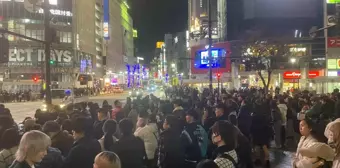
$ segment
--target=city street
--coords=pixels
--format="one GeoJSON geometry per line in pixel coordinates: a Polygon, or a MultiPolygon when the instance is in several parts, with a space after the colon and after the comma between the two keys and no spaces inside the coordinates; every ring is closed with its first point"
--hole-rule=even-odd
{"type": "MultiPolygon", "coordinates": [[[[35,113],[36,110],[42,106],[42,101],[39,101],[35,102],[28,102],[12,103],[8,103],[4,104],[6,108],[10,109],[11,113],[13,117],[16,122],[20,122],[24,120],[25,117],[33,117],[35,113]]],[[[97,103],[100,105],[101,105],[104,100],[107,100],[111,105],[116,100],[121,100],[124,104],[128,95],[126,94],[120,94],[118,95],[102,95],[94,97],[89,97],[90,101],[97,103]]],[[[53,100],[56,101],[60,101],[58,100],[53,100]]]]}

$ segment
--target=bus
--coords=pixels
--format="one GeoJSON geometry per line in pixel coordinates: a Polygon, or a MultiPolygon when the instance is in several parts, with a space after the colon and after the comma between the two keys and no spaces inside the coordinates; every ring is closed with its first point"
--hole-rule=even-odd
{"type": "Polygon", "coordinates": [[[75,88],[90,88],[94,87],[94,79],[93,75],[87,74],[77,74],[75,84],[75,88]]]}

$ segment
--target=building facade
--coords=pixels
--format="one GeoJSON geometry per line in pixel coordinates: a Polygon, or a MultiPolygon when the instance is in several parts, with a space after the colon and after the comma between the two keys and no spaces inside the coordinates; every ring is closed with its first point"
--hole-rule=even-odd
{"type": "MultiPolygon", "coordinates": [[[[50,25],[52,32],[56,32],[51,49],[51,74],[52,82],[55,88],[82,87],[96,87],[103,86],[105,75],[108,70],[116,72],[125,70],[125,64],[128,63],[128,57],[132,61],[134,60],[132,19],[128,13],[128,7],[125,1],[118,0],[106,1],[110,3],[104,4],[106,0],[88,0],[84,1],[70,0],[50,0],[50,14],[51,18],[50,25]],[[109,17],[105,19],[104,14],[106,9],[112,9],[107,10],[109,17]],[[109,27],[105,22],[110,23],[109,27]],[[109,8],[104,8],[107,4],[109,8]]],[[[9,62],[0,66],[0,80],[2,85],[2,89],[11,90],[40,90],[44,82],[44,46],[41,42],[33,41],[11,35],[6,36],[10,43],[9,58],[9,62]],[[31,80],[38,77],[39,81],[31,80]]],[[[24,0],[0,0],[0,27],[16,33],[43,41],[45,39],[44,30],[44,20],[43,9],[38,8],[33,11],[28,10],[24,0]]]]}
{"type": "MultiPolygon", "coordinates": [[[[37,77],[40,79],[44,79],[44,62],[45,58],[44,53],[44,46],[41,42],[32,41],[11,35],[6,36],[10,42],[9,57],[9,62],[0,66],[2,78],[2,88],[8,90],[41,90],[41,80],[38,82],[33,82],[32,77],[37,77]]],[[[51,69],[52,73],[51,75],[52,81],[57,81],[64,82],[70,81],[71,75],[74,74],[74,66],[78,59],[74,56],[73,41],[73,34],[72,21],[73,23],[72,1],[62,0],[57,1],[50,1],[51,27],[56,33],[52,47],[51,57],[52,61],[51,69]]],[[[45,40],[44,27],[44,22],[43,9],[37,9],[33,13],[26,10],[23,0],[13,0],[9,1],[0,1],[1,8],[0,11],[0,27],[16,33],[40,40],[45,40]]]]}
{"type": "Polygon", "coordinates": [[[129,13],[129,7],[128,3],[124,0],[103,0],[108,2],[104,5],[104,9],[107,9],[104,11],[104,19],[105,15],[109,15],[104,20],[104,25],[107,24],[108,31],[103,33],[109,37],[104,38],[105,62],[105,84],[113,84],[112,81],[114,81],[114,84],[126,84],[127,79],[127,75],[126,73],[128,64],[133,64],[137,62],[135,56],[134,57],[133,21],[129,13]],[[110,7],[105,7],[106,4],[110,7]]]}

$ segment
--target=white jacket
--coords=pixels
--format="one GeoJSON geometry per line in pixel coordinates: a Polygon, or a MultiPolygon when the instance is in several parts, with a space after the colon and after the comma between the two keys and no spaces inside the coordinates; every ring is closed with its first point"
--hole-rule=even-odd
{"type": "Polygon", "coordinates": [[[144,142],[146,153],[149,160],[154,159],[155,152],[157,148],[158,144],[158,129],[156,124],[154,123],[150,123],[143,127],[138,127],[135,132],[134,135],[141,138],[144,142]]]}
{"type": "Polygon", "coordinates": [[[302,136],[300,139],[297,149],[297,151],[293,160],[293,167],[296,168],[304,168],[309,165],[311,164],[307,164],[312,162],[314,158],[310,158],[303,156],[299,153],[300,149],[304,148],[308,148],[310,147],[318,141],[311,136],[307,136],[309,137],[302,136]]]}

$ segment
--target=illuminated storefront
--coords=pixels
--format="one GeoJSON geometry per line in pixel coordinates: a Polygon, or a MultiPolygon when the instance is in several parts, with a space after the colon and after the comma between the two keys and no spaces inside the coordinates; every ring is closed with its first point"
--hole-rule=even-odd
{"type": "Polygon", "coordinates": [[[290,71],[287,71],[283,72],[283,86],[282,88],[284,91],[289,90],[292,88],[298,89],[297,88],[301,89],[314,90],[319,90],[320,85],[317,83],[315,79],[319,77],[324,76],[324,70],[309,70],[306,76],[308,84],[308,88],[304,88],[302,81],[302,72],[299,70],[294,70],[290,71]]]}

